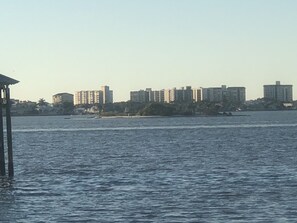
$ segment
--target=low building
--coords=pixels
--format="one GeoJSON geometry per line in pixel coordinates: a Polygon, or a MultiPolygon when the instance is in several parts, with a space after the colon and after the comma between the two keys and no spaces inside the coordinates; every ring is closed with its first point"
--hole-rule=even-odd
{"type": "Polygon", "coordinates": [[[53,98],[53,102],[54,106],[56,104],[62,104],[66,102],[70,103],[74,103],[74,98],[73,94],[67,93],[60,93],[53,95],[52,100],[53,98]]]}
{"type": "Polygon", "coordinates": [[[37,104],[36,102],[28,101],[12,100],[11,111],[12,115],[34,115],[38,113],[37,110],[37,104]]]}

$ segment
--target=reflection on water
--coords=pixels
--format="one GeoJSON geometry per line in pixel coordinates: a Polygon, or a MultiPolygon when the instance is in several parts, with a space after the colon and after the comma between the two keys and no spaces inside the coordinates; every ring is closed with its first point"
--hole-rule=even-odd
{"type": "Polygon", "coordinates": [[[13,222],[14,218],[10,216],[13,216],[13,212],[17,211],[17,209],[15,207],[14,185],[14,180],[6,177],[0,177],[0,222],[5,222],[5,220],[11,219],[13,222]]]}
{"type": "Polygon", "coordinates": [[[0,222],[297,222],[297,142],[296,138],[297,126],[297,112],[272,113],[253,113],[249,116],[232,117],[186,118],[99,119],[86,119],[74,120],[61,117],[17,117],[13,119],[14,131],[15,176],[13,181],[6,178],[1,178],[0,193],[0,222]]]}
{"type": "Polygon", "coordinates": [[[0,187],[1,189],[8,188],[12,187],[14,180],[12,178],[6,177],[0,177],[0,187]]]}

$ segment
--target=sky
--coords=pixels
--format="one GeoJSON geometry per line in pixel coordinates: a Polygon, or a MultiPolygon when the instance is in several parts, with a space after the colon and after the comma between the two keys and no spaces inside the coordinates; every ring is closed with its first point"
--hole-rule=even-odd
{"type": "Polygon", "coordinates": [[[187,86],[198,87],[241,86],[246,87],[247,100],[263,97],[263,85],[279,81],[283,84],[293,84],[294,100],[297,99],[297,0],[292,0],[25,0],[0,0],[0,73],[21,81],[10,88],[13,99],[37,101],[41,98],[52,103],[52,95],[63,92],[72,93],[82,90],[98,90],[104,85],[110,86],[114,93],[114,101],[129,101],[130,91],[150,88],[157,90],[187,86]]]}

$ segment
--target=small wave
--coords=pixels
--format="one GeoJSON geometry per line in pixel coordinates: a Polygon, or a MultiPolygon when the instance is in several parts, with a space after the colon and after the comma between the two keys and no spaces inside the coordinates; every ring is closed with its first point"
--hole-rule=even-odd
{"type": "Polygon", "coordinates": [[[12,187],[13,183],[14,183],[13,179],[6,177],[0,177],[0,189],[3,188],[8,188],[12,187]]]}
{"type": "Polygon", "coordinates": [[[250,124],[228,125],[206,125],[184,126],[153,126],[131,127],[112,127],[106,128],[108,127],[88,128],[62,128],[40,129],[42,128],[34,129],[14,129],[13,132],[29,132],[27,133],[36,132],[70,132],[91,131],[120,131],[141,130],[160,130],[181,129],[214,129],[220,128],[224,129],[229,128],[261,128],[282,127],[296,127],[297,123],[293,124],[250,124]]]}

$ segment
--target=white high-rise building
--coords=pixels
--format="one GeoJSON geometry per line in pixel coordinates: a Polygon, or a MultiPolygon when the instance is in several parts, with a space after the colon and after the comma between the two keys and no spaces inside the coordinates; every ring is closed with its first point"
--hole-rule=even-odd
{"type": "Polygon", "coordinates": [[[174,102],[176,97],[175,98],[176,94],[176,88],[172,88],[174,89],[168,89],[164,90],[164,102],[169,103],[174,102]]]}
{"type": "Polygon", "coordinates": [[[76,91],[75,94],[75,99],[74,104],[77,105],[84,105],[89,104],[88,101],[89,101],[88,98],[89,100],[89,95],[88,91],[76,91]]]}
{"type": "Polygon", "coordinates": [[[191,91],[193,91],[193,101],[196,102],[200,102],[201,100],[201,89],[195,89],[195,88],[191,91]]]}
{"type": "Polygon", "coordinates": [[[156,102],[160,102],[158,103],[163,102],[164,102],[164,90],[159,90],[161,91],[156,90],[158,91],[153,91],[153,101],[156,102]]]}
{"type": "Polygon", "coordinates": [[[98,90],[84,91],[79,91],[75,92],[75,100],[74,104],[77,105],[93,105],[98,104],[113,103],[113,93],[114,92],[110,91],[108,86],[106,86],[101,88],[105,90],[105,91],[98,90]]]}
{"type": "Polygon", "coordinates": [[[164,90],[164,89],[158,91],[154,91],[150,88],[145,89],[147,90],[131,91],[130,94],[130,101],[135,102],[147,103],[148,102],[170,103],[173,102],[192,102],[193,100],[193,92],[191,87],[187,86],[180,89],[176,89],[176,88],[164,90]]]}
{"type": "Polygon", "coordinates": [[[88,104],[103,104],[103,92],[98,90],[93,90],[95,91],[88,91],[88,104]]]}

